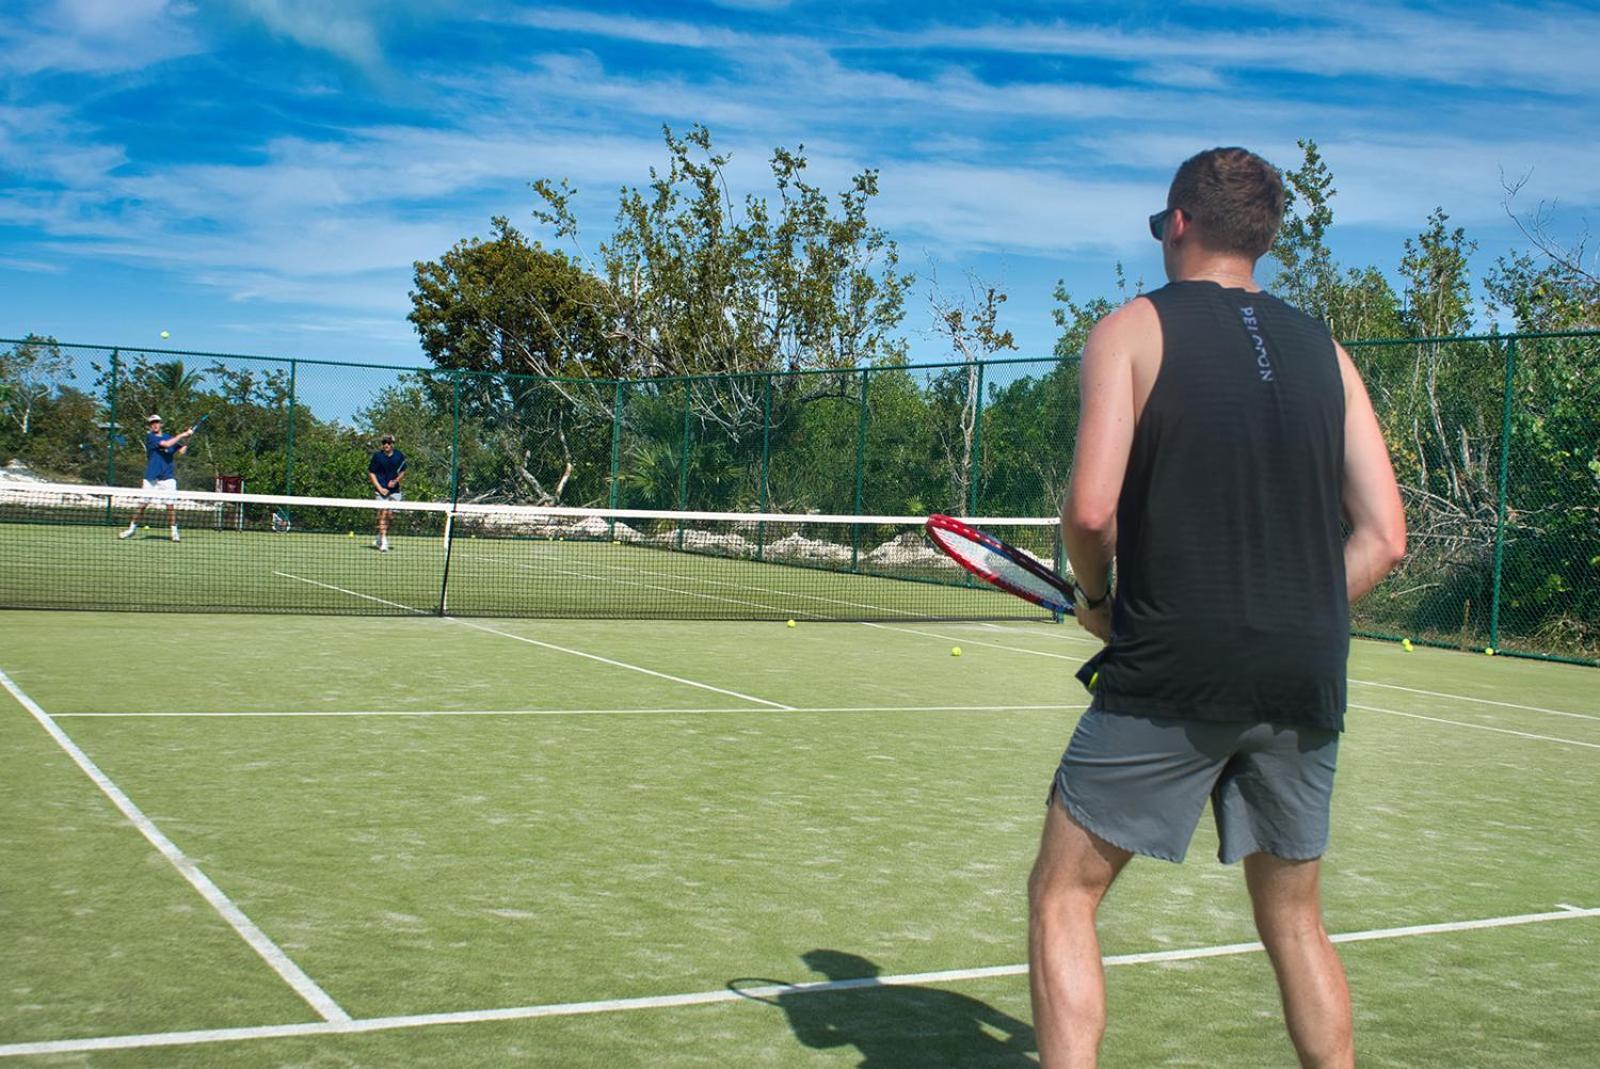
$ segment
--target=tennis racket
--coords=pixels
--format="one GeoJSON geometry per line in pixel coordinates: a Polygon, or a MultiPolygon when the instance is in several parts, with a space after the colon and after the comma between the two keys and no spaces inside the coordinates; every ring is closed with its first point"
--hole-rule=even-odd
{"type": "Polygon", "coordinates": [[[1052,571],[1032,555],[956,518],[936,513],[927,519],[924,529],[934,545],[970,573],[1002,590],[1053,612],[1074,616],[1074,601],[1070,582],[1052,571]]]}
{"type": "Polygon", "coordinates": [[[202,415],[190,428],[191,433],[199,430],[209,417],[211,413],[207,413],[202,415]]]}
{"type": "MultiPolygon", "coordinates": [[[[933,544],[967,571],[1006,592],[1057,613],[1075,615],[1073,592],[1069,581],[1053,572],[1032,555],[956,518],[937,514],[929,517],[925,524],[926,533],[933,544]]],[[[1110,649],[1106,645],[1078,670],[1076,677],[1092,694],[1098,686],[1100,669],[1110,649]]]]}

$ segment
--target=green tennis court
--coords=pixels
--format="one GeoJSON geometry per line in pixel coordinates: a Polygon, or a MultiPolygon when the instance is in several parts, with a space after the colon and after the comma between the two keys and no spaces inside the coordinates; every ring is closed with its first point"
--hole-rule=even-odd
{"type": "MultiPolygon", "coordinates": [[[[1034,1063],[1025,980],[1025,887],[1049,776],[1082,705],[1071,673],[1093,647],[1075,628],[1042,622],[958,623],[675,622],[34,612],[3,612],[0,819],[6,862],[0,865],[0,1063],[50,1065],[1020,1066],[1034,1063]]],[[[1592,1066],[1600,1043],[1592,974],[1600,945],[1600,707],[1593,669],[1358,642],[1326,886],[1328,927],[1346,941],[1363,1065],[1592,1066]]],[[[1269,964],[1256,949],[1238,872],[1213,863],[1214,834],[1203,825],[1184,867],[1136,861],[1102,916],[1112,1015],[1104,1065],[1289,1065],[1269,964]]]]}

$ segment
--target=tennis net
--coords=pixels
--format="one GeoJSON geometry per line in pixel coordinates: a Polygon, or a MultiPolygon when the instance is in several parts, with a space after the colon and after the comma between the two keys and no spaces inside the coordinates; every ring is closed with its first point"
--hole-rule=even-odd
{"type": "MultiPolygon", "coordinates": [[[[922,530],[923,518],[640,511],[181,492],[43,483],[0,483],[0,607],[97,610],[687,619],[858,620],[1049,618],[1047,612],[975,581],[930,545],[922,530]],[[387,550],[378,544],[379,513],[389,511],[387,550]],[[180,541],[171,538],[168,509],[177,522],[180,541]]],[[[1060,558],[1057,524],[1052,518],[971,520],[1051,563],[1060,558]]]]}

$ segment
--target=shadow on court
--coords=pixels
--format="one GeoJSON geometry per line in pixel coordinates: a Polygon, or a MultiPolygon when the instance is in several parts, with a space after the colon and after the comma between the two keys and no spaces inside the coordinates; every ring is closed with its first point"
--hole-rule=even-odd
{"type": "Polygon", "coordinates": [[[860,1069],[921,1069],[942,1066],[998,1068],[1037,1067],[1033,1027],[975,999],[948,989],[910,986],[878,986],[870,982],[882,972],[879,966],[862,956],[834,950],[817,949],[800,956],[807,966],[828,978],[824,982],[856,982],[845,988],[781,991],[758,1000],[781,1007],[795,1036],[805,1046],[818,1049],[853,1046],[861,1053],[860,1069]]]}

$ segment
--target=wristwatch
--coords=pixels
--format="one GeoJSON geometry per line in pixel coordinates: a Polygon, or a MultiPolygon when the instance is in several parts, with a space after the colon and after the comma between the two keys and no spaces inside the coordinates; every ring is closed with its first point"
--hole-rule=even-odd
{"type": "Polygon", "coordinates": [[[1090,597],[1080,583],[1075,578],[1072,583],[1072,588],[1075,605],[1080,611],[1085,610],[1092,611],[1098,609],[1109,601],[1111,597],[1111,590],[1108,584],[1106,592],[1097,598],[1090,597]]]}

